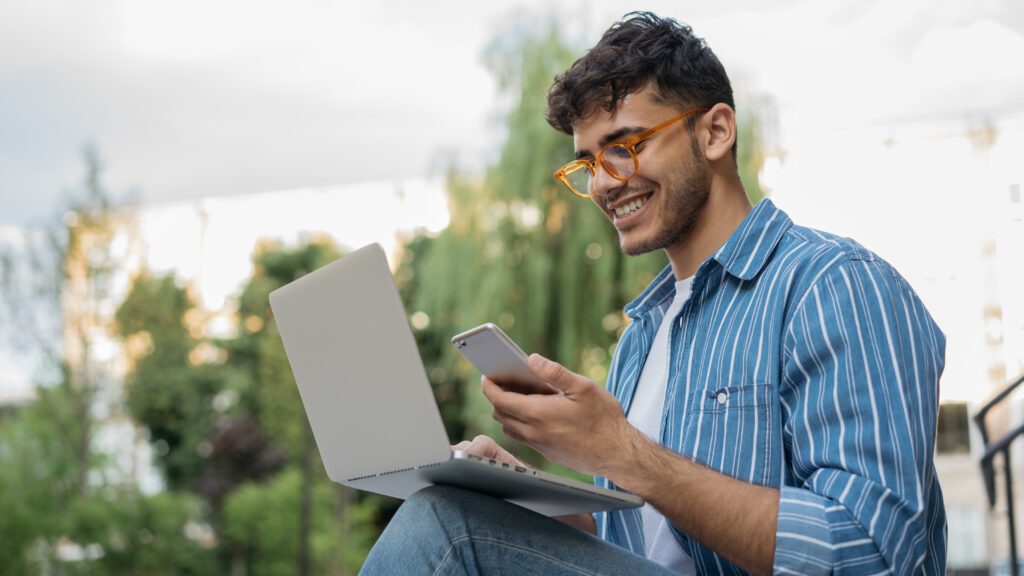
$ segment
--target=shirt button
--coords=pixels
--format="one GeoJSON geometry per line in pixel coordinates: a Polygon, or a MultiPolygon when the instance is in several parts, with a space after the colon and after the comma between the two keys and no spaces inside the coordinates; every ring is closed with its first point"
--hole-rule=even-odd
{"type": "Polygon", "coordinates": [[[717,402],[722,405],[726,404],[727,402],[728,397],[726,393],[724,392],[719,392],[717,395],[717,402]]]}

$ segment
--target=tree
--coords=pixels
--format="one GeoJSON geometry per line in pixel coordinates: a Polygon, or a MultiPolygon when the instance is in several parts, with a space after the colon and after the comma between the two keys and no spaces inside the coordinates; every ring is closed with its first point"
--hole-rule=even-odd
{"type": "MultiPolygon", "coordinates": [[[[235,507],[226,518],[226,531],[236,552],[235,563],[244,557],[246,566],[267,565],[264,561],[254,563],[254,558],[267,558],[274,549],[297,561],[290,571],[309,575],[317,565],[329,565],[334,573],[345,573],[354,566],[343,557],[346,545],[349,550],[357,549],[371,525],[355,521],[358,507],[354,490],[335,485],[326,477],[269,305],[270,292],[340,257],[341,252],[326,238],[314,238],[295,248],[269,243],[259,247],[254,257],[254,272],[238,299],[238,315],[241,329],[238,337],[217,343],[228,353],[225,363],[234,374],[232,379],[238,384],[239,406],[253,415],[263,430],[280,445],[284,452],[290,474],[297,473],[296,480],[281,484],[283,476],[274,477],[274,493],[284,498],[290,487],[297,488],[295,525],[285,521],[291,516],[283,516],[275,526],[278,537],[296,536],[295,545],[268,549],[264,531],[254,532],[234,525],[244,517],[246,496],[228,496],[235,507]],[[315,547],[315,540],[332,533],[340,539],[331,549],[334,560],[324,560],[315,547]],[[325,490],[334,496],[334,505],[326,508],[320,505],[314,506],[318,493],[325,490]],[[333,523],[319,522],[316,510],[334,510],[333,523]]],[[[249,484],[244,487],[246,494],[263,493],[261,488],[249,484]]],[[[267,573],[262,568],[253,573],[267,573]]]]}
{"type": "Polygon", "coordinates": [[[205,548],[183,531],[185,525],[201,521],[194,499],[179,495],[145,496],[139,491],[97,443],[95,431],[102,425],[95,415],[117,413],[118,399],[98,395],[112,379],[102,363],[95,362],[95,352],[110,334],[108,312],[112,296],[111,281],[117,258],[110,246],[118,228],[131,221],[131,212],[114,209],[101,179],[102,167],[96,149],[85,149],[86,175],[82,189],[70,200],[60,224],[36,238],[46,238],[19,258],[5,254],[2,283],[6,317],[17,321],[28,344],[41,348],[43,357],[51,363],[33,401],[0,421],[0,558],[0,573],[209,573],[205,548]],[[188,560],[174,561],[179,554],[188,560]]]}
{"type": "Polygon", "coordinates": [[[12,417],[0,423],[0,558],[0,574],[22,574],[30,572],[41,563],[55,562],[52,551],[60,538],[68,533],[69,526],[65,522],[75,501],[81,497],[78,491],[77,441],[67,442],[65,433],[54,424],[58,422],[74,422],[75,402],[66,384],[39,389],[35,400],[12,417]],[[34,558],[29,555],[34,546],[43,552],[34,558]]]}
{"type": "Polygon", "coordinates": [[[213,370],[196,362],[193,355],[199,344],[185,325],[185,318],[196,309],[185,289],[178,286],[171,274],[155,277],[144,271],[136,277],[128,294],[115,313],[117,331],[124,342],[132,365],[124,383],[127,405],[132,417],[147,428],[169,488],[173,490],[192,490],[202,472],[204,445],[212,435],[215,415],[211,402],[222,387],[213,370]]]}
{"type": "Polygon", "coordinates": [[[171,490],[194,492],[206,501],[213,530],[218,536],[222,569],[238,574],[309,573],[313,570],[344,574],[358,567],[373,531],[380,499],[357,500],[354,491],[336,486],[325,476],[268,302],[269,292],[339,257],[341,252],[326,239],[316,238],[293,248],[270,242],[258,246],[253,259],[254,270],[237,299],[238,335],[209,341],[198,328],[202,315],[173,277],[139,274],[116,314],[117,326],[133,359],[128,380],[128,404],[134,417],[146,426],[171,490]],[[273,501],[274,505],[259,509],[263,500],[273,501]],[[249,525],[258,515],[260,527],[249,525]]]}
{"type": "Polygon", "coordinates": [[[225,507],[225,537],[244,548],[244,572],[251,576],[291,575],[296,573],[295,559],[302,554],[300,547],[307,544],[297,538],[285,537],[300,533],[302,522],[309,522],[311,536],[309,540],[309,571],[316,574],[356,573],[377,534],[365,529],[344,531],[343,523],[364,528],[373,524],[377,506],[371,499],[352,505],[345,511],[346,518],[336,515],[337,489],[328,481],[316,482],[310,495],[309,520],[303,520],[302,486],[305,482],[299,469],[292,467],[265,483],[248,483],[228,497],[225,507]]]}

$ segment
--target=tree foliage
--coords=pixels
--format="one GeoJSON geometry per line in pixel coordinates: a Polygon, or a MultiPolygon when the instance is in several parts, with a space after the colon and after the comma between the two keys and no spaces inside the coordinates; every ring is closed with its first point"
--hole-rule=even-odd
{"type": "Polygon", "coordinates": [[[398,275],[411,310],[425,312],[431,322],[418,336],[431,378],[440,400],[462,399],[464,426],[449,425],[449,429],[470,436],[478,432],[499,433],[476,383],[477,373],[446,346],[423,346],[427,341],[446,342],[451,335],[485,321],[496,322],[528,352],[540,352],[600,381],[605,377],[609,351],[624,325],[619,309],[667,262],[660,253],[627,260],[618,248],[616,234],[596,207],[558,188],[550,173],[574,154],[570,138],[554,131],[544,120],[545,96],[555,75],[570,64],[576,52],[568,47],[552,24],[541,32],[499,38],[487,52],[487,62],[513,106],[506,116],[507,139],[500,156],[480,183],[454,173],[448,182],[453,223],[436,238],[419,238],[409,244],[398,275]]]}
{"type": "Polygon", "coordinates": [[[213,412],[210,407],[212,399],[219,390],[218,382],[189,360],[198,343],[184,324],[186,316],[195,308],[185,289],[178,286],[172,274],[155,277],[143,272],[135,280],[130,291],[115,315],[118,330],[135,362],[125,382],[126,403],[132,416],[149,429],[150,439],[160,457],[159,462],[169,487],[176,490],[192,488],[202,469],[201,444],[207,440],[213,427],[213,412]]]}
{"type": "Polygon", "coordinates": [[[103,314],[111,299],[110,281],[117,264],[111,246],[116,227],[131,220],[130,212],[112,210],[109,191],[103,186],[98,152],[88,147],[84,155],[86,174],[81,188],[68,203],[66,217],[43,235],[46,243],[29,249],[30,266],[15,267],[6,257],[1,288],[8,318],[19,320],[36,313],[61,319],[58,326],[33,321],[17,322],[28,334],[26,340],[43,348],[41,356],[53,364],[38,384],[34,400],[0,416],[0,559],[0,574],[56,573],[61,574],[178,574],[211,573],[208,549],[184,530],[187,525],[199,526],[203,519],[196,498],[182,494],[144,495],[116,466],[109,448],[96,441],[105,424],[96,415],[117,413],[117,399],[101,394],[111,377],[102,364],[93,362],[98,335],[106,336],[110,328],[103,314]]]}

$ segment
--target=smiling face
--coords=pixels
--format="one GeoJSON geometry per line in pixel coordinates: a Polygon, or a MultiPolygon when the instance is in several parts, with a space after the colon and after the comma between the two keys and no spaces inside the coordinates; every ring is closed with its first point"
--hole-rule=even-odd
{"type": "MultiPolygon", "coordinates": [[[[707,202],[710,192],[708,168],[698,145],[683,120],[655,134],[652,138],[637,146],[639,171],[625,183],[613,178],[602,168],[597,169],[593,183],[596,194],[591,198],[604,212],[618,232],[621,249],[628,255],[636,255],[659,249],[667,249],[685,243],[693,230],[707,202]]],[[[613,114],[599,108],[590,116],[572,125],[577,157],[591,158],[605,146],[652,127],[682,111],[655,98],[653,88],[647,87],[624,98],[613,114]]]]}

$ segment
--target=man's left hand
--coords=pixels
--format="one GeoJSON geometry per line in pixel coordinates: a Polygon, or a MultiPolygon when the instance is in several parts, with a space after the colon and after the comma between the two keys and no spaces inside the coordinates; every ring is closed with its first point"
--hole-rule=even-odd
{"type": "Polygon", "coordinates": [[[507,391],[486,377],[482,378],[482,392],[493,406],[492,417],[502,424],[505,434],[536,449],[547,459],[586,474],[605,475],[617,456],[623,455],[640,432],[628,424],[622,409],[615,397],[593,381],[537,354],[529,357],[529,366],[537,376],[558,388],[564,394],[523,394],[507,391]]]}

